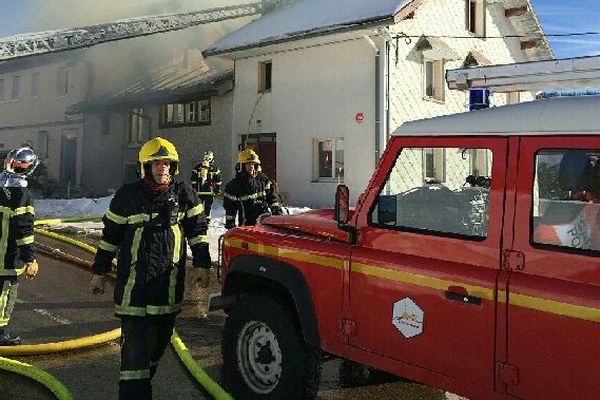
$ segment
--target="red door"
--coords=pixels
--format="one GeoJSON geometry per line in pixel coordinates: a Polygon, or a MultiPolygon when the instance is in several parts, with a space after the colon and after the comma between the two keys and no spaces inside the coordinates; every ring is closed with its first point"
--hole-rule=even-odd
{"type": "Polygon", "coordinates": [[[276,142],[270,142],[266,143],[262,142],[258,144],[258,152],[261,162],[262,169],[264,173],[266,173],[269,178],[275,181],[277,180],[276,169],[276,142]]]}
{"type": "Polygon", "coordinates": [[[349,319],[355,322],[356,329],[349,341],[353,346],[393,358],[405,366],[408,378],[436,377],[438,385],[462,387],[463,392],[475,396],[491,392],[494,386],[494,364],[496,293],[497,278],[500,271],[500,253],[508,140],[504,138],[398,138],[388,149],[386,157],[380,166],[380,174],[372,180],[357,222],[359,242],[352,254],[350,272],[349,319]],[[491,189],[465,187],[465,179],[473,173],[491,176],[491,189]],[[423,181],[430,175],[442,183],[427,184],[423,181]],[[483,204],[477,194],[487,193],[483,204]]]}
{"type": "Polygon", "coordinates": [[[598,206],[593,194],[583,195],[582,190],[596,191],[600,182],[591,178],[588,172],[600,164],[600,137],[558,137],[525,137],[521,142],[516,210],[514,251],[521,253],[510,274],[508,292],[508,333],[507,362],[515,380],[506,387],[509,394],[528,399],[597,399],[600,392],[599,368],[600,352],[600,249],[598,233],[598,206]]]}

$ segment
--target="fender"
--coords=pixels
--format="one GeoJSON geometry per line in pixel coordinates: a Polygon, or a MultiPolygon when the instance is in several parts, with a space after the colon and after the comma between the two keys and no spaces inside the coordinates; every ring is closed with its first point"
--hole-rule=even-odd
{"type": "Polygon", "coordinates": [[[223,293],[223,297],[233,297],[244,292],[246,287],[251,289],[263,286],[269,286],[287,292],[293,301],[305,340],[309,344],[316,347],[320,347],[320,342],[317,319],[308,285],[302,273],[292,265],[276,260],[261,256],[238,256],[231,264],[227,272],[226,284],[223,293]]]}

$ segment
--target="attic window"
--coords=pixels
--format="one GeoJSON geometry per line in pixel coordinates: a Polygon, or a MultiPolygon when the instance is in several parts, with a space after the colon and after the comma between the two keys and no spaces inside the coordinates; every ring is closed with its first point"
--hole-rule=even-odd
{"type": "Polygon", "coordinates": [[[465,20],[466,30],[471,34],[477,37],[485,37],[485,27],[486,5],[486,0],[465,0],[465,20]]]}
{"type": "Polygon", "coordinates": [[[258,92],[261,93],[271,91],[272,79],[272,61],[266,61],[264,62],[259,62],[258,67],[258,92]]]}

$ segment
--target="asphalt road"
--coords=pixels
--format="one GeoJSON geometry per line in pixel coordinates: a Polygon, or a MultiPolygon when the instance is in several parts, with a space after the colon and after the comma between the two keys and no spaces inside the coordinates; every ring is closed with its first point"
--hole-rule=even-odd
{"type": "MultiPolygon", "coordinates": [[[[103,296],[93,296],[89,292],[90,271],[54,259],[38,253],[40,272],[35,280],[28,281],[23,279],[19,288],[19,299],[10,326],[11,332],[22,336],[24,344],[58,341],[86,336],[114,329],[120,324],[113,314],[112,287],[103,296]]],[[[18,357],[14,358],[46,370],[64,384],[76,399],[116,399],[119,364],[119,347],[116,341],[88,349],[49,355],[18,357]]],[[[197,318],[201,311],[198,300],[205,298],[204,294],[188,289],[184,309],[178,318],[176,327],[182,339],[196,360],[213,379],[220,382],[221,358],[220,349],[221,331],[225,321],[224,313],[212,313],[206,318],[197,318]]],[[[382,379],[378,384],[356,388],[346,388],[340,383],[338,373],[340,361],[334,359],[324,363],[321,384],[317,397],[320,400],[353,399],[383,400],[390,399],[439,400],[448,398],[443,392],[415,383],[398,380],[382,379]]],[[[203,390],[187,373],[169,345],[153,383],[154,399],[177,400],[211,398],[203,390]]],[[[44,387],[28,379],[0,370],[0,400],[39,399],[51,399],[55,398],[44,387]]],[[[63,249],[84,258],[91,259],[89,255],[53,241],[36,237],[36,239],[63,249]]],[[[214,277],[213,283],[207,292],[219,290],[214,277]]]]}

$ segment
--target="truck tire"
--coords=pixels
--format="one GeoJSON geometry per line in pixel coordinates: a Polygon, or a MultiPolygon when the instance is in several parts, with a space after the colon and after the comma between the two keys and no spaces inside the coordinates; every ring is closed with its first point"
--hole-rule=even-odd
{"type": "Polygon", "coordinates": [[[320,366],[319,351],[307,345],[304,341],[293,308],[282,297],[263,294],[252,294],[240,298],[228,315],[223,334],[223,376],[224,384],[234,398],[248,400],[256,399],[265,400],[285,399],[290,400],[307,400],[315,398],[320,378],[320,366]]]}

